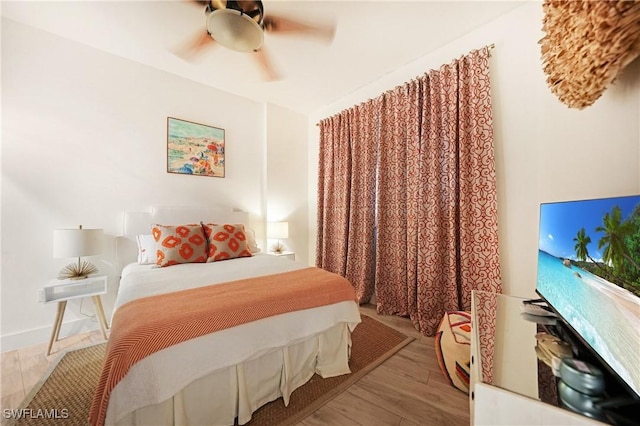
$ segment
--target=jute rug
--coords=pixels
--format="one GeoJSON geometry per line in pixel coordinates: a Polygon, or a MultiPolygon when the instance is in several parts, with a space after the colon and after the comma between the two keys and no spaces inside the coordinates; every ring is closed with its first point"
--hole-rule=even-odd
{"type": "MultiPolygon", "coordinates": [[[[255,412],[249,426],[291,425],[300,421],[331,400],[413,340],[413,339],[367,316],[362,315],[362,323],[357,326],[352,335],[352,349],[350,362],[351,374],[324,379],[315,374],[306,384],[294,391],[291,396],[289,406],[285,407],[282,398],[267,404],[255,412]]],[[[23,410],[23,419],[11,420],[6,424],[20,426],[73,425],[86,426],[93,393],[100,374],[105,348],[105,343],[71,351],[64,354],[26,398],[18,410],[23,410]]]]}

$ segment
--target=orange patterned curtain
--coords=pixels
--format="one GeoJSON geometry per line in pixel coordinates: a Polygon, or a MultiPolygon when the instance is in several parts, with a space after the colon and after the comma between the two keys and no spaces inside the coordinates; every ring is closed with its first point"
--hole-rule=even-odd
{"type": "MultiPolygon", "coordinates": [[[[488,49],[484,48],[383,94],[379,98],[321,122],[321,145],[320,196],[325,202],[319,205],[319,220],[318,266],[325,267],[328,254],[326,248],[329,236],[323,226],[338,226],[327,221],[327,213],[336,209],[332,202],[344,202],[340,194],[346,193],[349,208],[360,208],[370,202],[378,207],[375,222],[358,219],[358,238],[353,240],[363,246],[342,260],[344,268],[350,263],[359,267],[358,278],[369,276],[369,246],[375,228],[375,291],[378,313],[409,316],[418,330],[425,335],[434,335],[444,312],[448,310],[470,310],[471,289],[501,293],[498,244],[496,188],[488,57],[488,49]],[[326,155],[331,148],[323,145],[337,142],[332,120],[344,119],[351,123],[360,109],[378,116],[358,122],[374,124],[374,130],[348,124],[345,136],[352,138],[352,128],[368,136],[357,139],[371,145],[352,145],[348,155],[350,168],[363,161],[368,171],[377,169],[375,202],[371,201],[370,184],[354,187],[353,175],[348,173],[340,178],[327,174],[327,170],[335,170],[335,158],[326,155]],[[343,179],[339,189],[335,188],[335,179],[343,179]],[[377,161],[372,163],[373,152],[377,153],[377,161]]],[[[344,234],[341,240],[348,251],[350,228],[354,224],[350,219],[343,227],[344,234]]],[[[369,289],[367,280],[363,287],[361,302],[366,302],[369,289]]],[[[345,215],[336,214],[330,221],[337,221],[345,215]]],[[[347,276],[344,269],[330,269],[347,276]]],[[[370,218],[371,208],[366,208],[366,217],[370,218]]],[[[341,264],[337,258],[329,264],[341,264]]]]}
{"type": "Polygon", "coordinates": [[[348,229],[350,185],[350,164],[348,130],[348,115],[343,113],[324,120],[320,123],[319,166],[318,195],[318,230],[316,252],[316,265],[321,268],[344,276],[346,272],[347,235],[348,229]]]}
{"type": "Polygon", "coordinates": [[[416,229],[419,220],[416,216],[417,211],[416,186],[419,182],[418,170],[420,122],[419,108],[414,103],[418,101],[420,89],[414,80],[383,95],[380,99],[381,106],[377,200],[378,210],[377,215],[375,287],[379,313],[406,315],[411,311],[410,304],[415,305],[417,288],[406,285],[416,281],[416,270],[406,267],[411,263],[416,263],[415,249],[418,243],[416,229]]]}
{"type": "Polygon", "coordinates": [[[492,112],[489,75],[489,49],[475,52],[457,61],[459,85],[458,106],[459,196],[460,223],[459,228],[459,257],[461,276],[459,288],[460,296],[459,305],[466,310],[470,310],[472,289],[498,293],[502,292],[500,269],[498,234],[498,216],[495,161],[493,139],[492,112]]]}
{"type": "Polygon", "coordinates": [[[327,270],[345,276],[354,286],[359,303],[364,303],[370,300],[374,290],[373,272],[374,256],[375,185],[377,146],[377,115],[373,104],[367,102],[320,122],[320,150],[318,204],[318,234],[316,252],[316,265],[327,270]]]}

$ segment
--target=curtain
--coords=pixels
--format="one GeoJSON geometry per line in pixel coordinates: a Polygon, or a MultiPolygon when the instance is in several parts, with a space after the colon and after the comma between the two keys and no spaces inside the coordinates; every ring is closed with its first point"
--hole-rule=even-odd
{"type": "Polygon", "coordinates": [[[499,259],[497,198],[496,179],[489,72],[489,55],[486,49],[481,52],[476,52],[458,61],[458,71],[460,84],[459,97],[459,120],[460,217],[459,236],[461,272],[460,295],[460,306],[466,310],[470,310],[471,302],[471,290],[475,289],[485,291],[498,293],[502,292],[499,259]]]}
{"type": "Polygon", "coordinates": [[[319,175],[318,202],[318,235],[316,255],[316,265],[329,271],[345,276],[354,286],[359,303],[364,303],[370,300],[374,290],[373,270],[374,266],[374,237],[377,149],[376,141],[377,131],[377,115],[375,106],[370,103],[362,104],[329,119],[321,122],[319,175]]]}
{"type": "Polygon", "coordinates": [[[318,230],[316,252],[316,265],[321,268],[344,276],[346,272],[347,240],[349,212],[350,180],[350,164],[348,128],[348,114],[344,113],[324,120],[320,124],[319,168],[318,195],[318,230]]]}
{"type": "MultiPolygon", "coordinates": [[[[346,145],[350,144],[349,157],[351,171],[341,177],[348,190],[346,208],[350,209],[344,236],[346,249],[340,254],[332,251],[331,256],[345,255],[344,264],[358,265],[357,275],[335,270],[351,279],[356,276],[360,302],[366,301],[370,290],[367,274],[372,274],[378,313],[408,316],[423,335],[434,335],[444,312],[452,310],[470,310],[471,291],[475,289],[501,293],[497,227],[497,208],[488,51],[485,47],[383,94],[376,99],[321,122],[321,161],[326,163],[319,175],[319,190],[327,194],[325,183],[339,178],[326,172],[336,168],[324,153],[337,148],[322,145],[336,143],[336,135],[330,121],[341,117],[347,121],[346,145]],[[375,245],[374,269],[369,267],[369,243],[375,245]],[[377,168],[374,190],[375,200],[371,199],[371,170],[377,168]],[[375,203],[376,215],[372,223],[368,203],[375,203]],[[352,209],[364,209],[364,216],[351,215],[352,209]],[[348,250],[355,241],[361,244],[357,250],[348,250]],[[350,240],[351,227],[356,227],[355,238],[350,240]],[[354,173],[365,173],[366,178],[354,177],[354,173]],[[366,167],[356,169],[362,162],[366,167]]],[[[327,213],[334,210],[325,203],[318,212],[325,220],[319,223],[319,234],[323,233],[323,248],[329,235],[323,227],[329,225],[326,220],[327,213]]],[[[318,252],[318,265],[323,267],[329,252],[318,252]]],[[[343,202],[336,194],[329,194],[333,202],[343,202]]],[[[332,259],[330,263],[340,263],[340,259],[332,259]]],[[[336,214],[333,221],[345,216],[336,214]]]]}
{"type": "Polygon", "coordinates": [[[455,63],[441,67],[438,71],[431,71],[422,79],[425,95],[423,100],[421,114],[424,121],[421,131],[419,190],[418,199],[420,222],[418,226],[419,237],[417,262],[418,266],[416,311],[410,315],[414,324],[423,334],[434,335],[444,312],[454,310],[469,310],[461,304],[460,290],[459,237],[459,154],[457,97],[459,87],[455,63]]]}
{"type": "Polygon", "coordinates": [[[417,236],[415,232],[417,201],[412,196],[416,180],[417,145],[419,141],[419,122],[418,109],[414,102],[418,88],[416,82],[411,82],[384,94],[381,98],[378,183],[377,190],[377,218],[375,283],[376,297],[380,313],[406,315],[410,312],[409,303],[415,299],[414,288],[407,287],[407,283],[415,278],[416,271],[407,267],[415,257],[414,251],[417,243],[417,236]]]}

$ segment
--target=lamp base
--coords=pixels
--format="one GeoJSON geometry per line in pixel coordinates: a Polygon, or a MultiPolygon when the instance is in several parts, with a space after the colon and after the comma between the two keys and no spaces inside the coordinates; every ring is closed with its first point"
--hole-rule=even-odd
{"type": "Polygon", "coordinates": [[[80,279],[87,278],[91,274],[98,272],[98,268],[94,265],[88,262],[84,261],[83,262],[73,263],[66,266],[60,271],[58,275],[58,279],[64,280],[65,279],[80,279]]]}
{"type": "Polygon", "coordinates": [[[273,253],[280,254],[284,252],[285,250],[285,246],[283,245],[278,241],[278,242],[274,244],[271,248],[271,250],[273,253]]]}

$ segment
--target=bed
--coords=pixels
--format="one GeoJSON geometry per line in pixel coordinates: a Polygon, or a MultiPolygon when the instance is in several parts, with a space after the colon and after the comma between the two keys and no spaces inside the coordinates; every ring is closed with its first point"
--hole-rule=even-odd
{"type": "MultiPolygon", "coordinates": [[[[266,403],[282,397],[287,405],[291,393],[310,379],[316,373],[323,377],[349,374],[350,334],[361,320],[351,285],[341,277],[302,263],[252,250],[252,255],[207,263],[186,263],[163,267],[141,263],[137,247],[138,262],[125,262],[112,318],[112,329],[107,348],[107,356],[91,412],[91,424],[154,425],[189,424],[223,425],[244,424],[250,421],[253,412],[266,403]]],[[[153,208],[151,213],[125,213],[125,235],[129,239],[148,231],[150,223],[195,223],[199,221],[237,224],[248,223],[248,215],[228,209],[192,209],[172,208],[153,208]]],[[[126,252],[127,248],[119,247],[118,252],[126,252]]]]}

